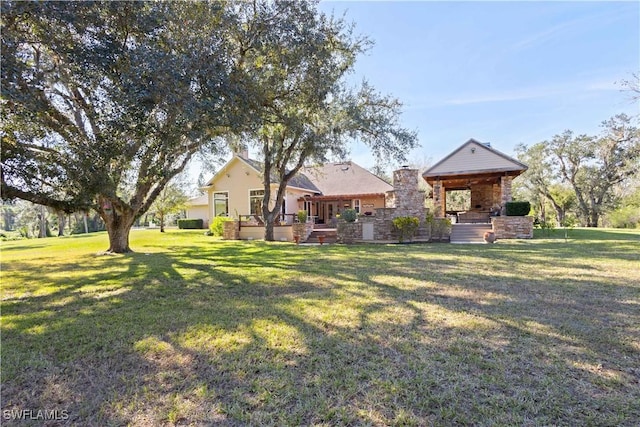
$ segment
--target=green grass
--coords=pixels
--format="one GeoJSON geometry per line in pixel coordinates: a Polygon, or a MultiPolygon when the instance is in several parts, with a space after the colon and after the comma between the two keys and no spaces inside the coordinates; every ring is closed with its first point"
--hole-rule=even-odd
{"type": "MultiPolygon", "coordinates": [[[[412,245],[296,246],[288,243],[224,242],[193,231],[133,231],[131,238],[134,254],[109,256],[95,255],[108,246],[105,234],[2,243],[2,409],[67,410],[71,425],[432,425],[568,425],[637,426],[640,418],[640,231],[575,229],[565,243],[563,232],[529,241],[501,241],[493,245],[416,244],[412,245]]],[[[5,419],[3,425],[25,425],[5,419]]]]}

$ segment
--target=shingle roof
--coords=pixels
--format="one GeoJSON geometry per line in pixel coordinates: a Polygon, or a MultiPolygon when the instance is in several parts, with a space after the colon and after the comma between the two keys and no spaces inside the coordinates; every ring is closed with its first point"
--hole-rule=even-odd
{"type": "Polygon", "coordinates": [[[343,163],[329,163],[321,166],[305,167],[300,171],[319,189],[323,196],[351,194],[379,194],[394,190],[392,186],[367,170],[352,162],[345,162],[343,163]]]}
{"type": "MultiPolygon", "coordinates": [[[[352,162],[345,162],[341,163],[329,163],[317,166],[304,167],[288,182],[288,186],[304,189],[325,196],[356,194],[360,195],[375,194],[381,194],[394,190],[392,186],[367,170],[352,162]]],[[[263,164],[256,160],[246,158],[236,154],[234,158],[238,158],[254,169],[258,174],[262,172],[263,164]]],[[[224,167],[208,182],[209,186],[224,169],[224,167]]],[[[280,182],[276,176],[272,176],[270,180],[274,183],[280,182]]]]}
{"type": "Polygon", "coordinates": [[[189,206],[195,206],[208,205],[209,201],[208,200],[208,196],[207,194],[203,194],[203,195],[189,199],[186,203],[189,206]]]}

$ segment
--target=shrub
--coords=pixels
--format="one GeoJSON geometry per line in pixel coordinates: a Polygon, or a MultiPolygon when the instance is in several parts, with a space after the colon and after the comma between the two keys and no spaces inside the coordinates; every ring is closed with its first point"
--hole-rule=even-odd
{"type": "Polygon", "coordinates": [[[526,201],[514,201],[505,203],[506,213],[507,216],[524,216],[528,215],[531,209],[530,202],[526,201]]]}
{"type": "Polygon", "coordinates": [[[342,218],[347,222],[355,222],[357,218],[357,213],[355,209],[345,209],[342,213],[341,218],[342,218]]]}
{"type": "Polygon", "coordinates": [[[179,230],[180,229],[202,229],[203,227],[203,220],[201,219],[179,219],[177,222],[179,230]]]}
{"type": "Polygon", "coordinates": [[[224,223],[233,220],[232,218],[224,216],[218,216],[213,219],[213,220],[209,228],[212,235],[215,236],[223,236],[224,232],[224,223]]]}
{"type": "Polygon", "coordinates": [[[299,210],[297,213],[297,218],[299,223],[306,223],[308,216],[307,211],[303,210],[299,210]]]}
{"type": "Polygon", "coordinates": [[[419,227],[419,219],[415,217],[408,217],[398,217],[393,220],[393,224],[395,228],[399,230],[399,242],[402,243],[406,239],[409,241],[411,241],[419,227]]]}
{"type": "Polygon", "coordinates": [[[448,218],[433,218],[431,224],[431,240],[435,240],[437,238],[439,241],[446,240],[450,235],[452,223],[448,218]]]}

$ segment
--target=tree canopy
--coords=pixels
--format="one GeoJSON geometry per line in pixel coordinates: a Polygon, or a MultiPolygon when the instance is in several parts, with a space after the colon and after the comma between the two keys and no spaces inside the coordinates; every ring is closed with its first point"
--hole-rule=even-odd
{"type": "Polygon", "coordinates": [[[228,20],[222,3],[142,2],[30,2],[2,1],[2,151],[1,178],[3,198],[21,198],[68,212],[83,209],[95,209],[105,221],[110,237],[110,252],[129,252],[128,233],[134,221],[148,209],[170,179],[181,172],[194,153],[202,149],[216,150],[216,137],[226,133],[232,125],[231,100],[241,92],[231,79],[231,63],[225,31],[228,20]]]}
{"type": "Polygon", "coordinates": [[[631,118],[622,113],[602,123],[603,132],[599,136],[577,135],[569,130],[555,136],[550,140],[535,144],[530,147],[520,146],[518,150],[520,159],[529,164],[530,168],[524,175],[529,190],[542,196],[552,203],[558,215],[558,221],[561,223],[567,210],[575,205],[577,215],[582,223],[590,227],[597,227],[602,215],[616,207],[619,200],[616,189],[632,176],[637,175],[640,164],[640,132],[631,118]],[[568,193],[569,189],[573,194],[568,193]]]}

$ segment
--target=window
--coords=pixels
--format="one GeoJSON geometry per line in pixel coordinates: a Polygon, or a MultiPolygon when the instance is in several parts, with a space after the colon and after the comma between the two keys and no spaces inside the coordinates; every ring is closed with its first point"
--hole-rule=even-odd
{"type": "Polygon", "coordinates": [[[260,190],[250,190],[249,196],[250,210],[251,215],[262,215],[262,204],[264,196],[264,189],[260,190]]]}
{"type": "Polygon", "coordinates": [[[353,199],[352,204],[354,210],[359,214],[360,212],[360,199],[353,199]]]}
{"type": "Polygon", "coordinates": [[[228,192],[217,192],[213,194],[214,216],[228,216],[228,192]]]}

